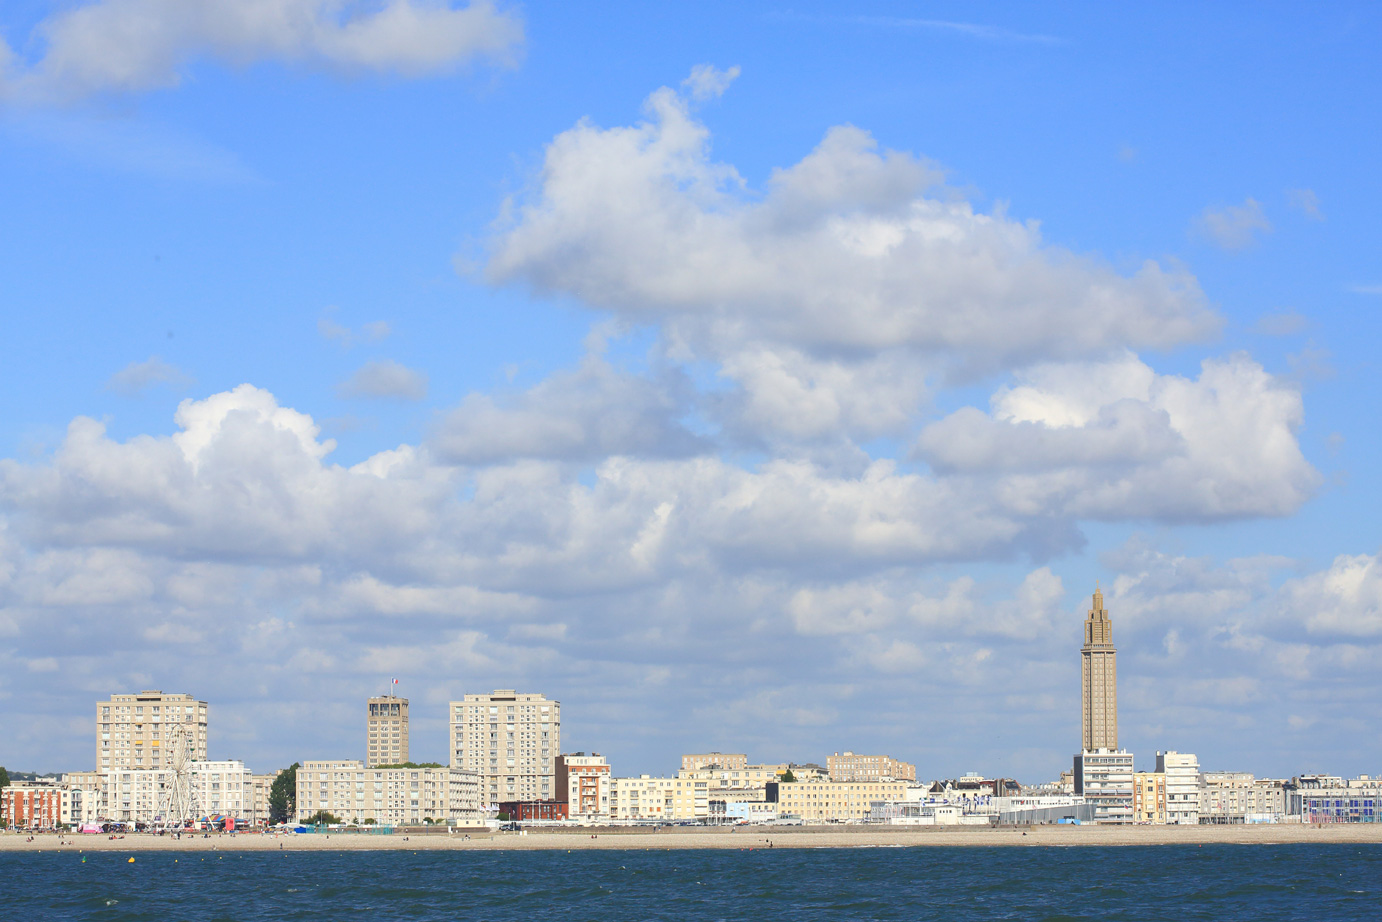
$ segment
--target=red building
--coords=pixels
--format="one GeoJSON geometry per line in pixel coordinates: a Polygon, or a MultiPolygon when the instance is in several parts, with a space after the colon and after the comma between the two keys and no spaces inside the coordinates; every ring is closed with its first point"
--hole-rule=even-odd
{"type": "Polygon", "coordinates": [[[568,816],[568,803],[549,800],[523,801],[500,802],[499,807],[500,814],[508,816],[510,820],[519,822],[549,820],[566,820],[568,816]]]}
{"type": "Polygon", "coordinates": [[[0,816],[10,828],[54,828],[61,822],[62,790],[49,784],[30,784],[19,782],[10,785],[0,790],[0,816]]]}

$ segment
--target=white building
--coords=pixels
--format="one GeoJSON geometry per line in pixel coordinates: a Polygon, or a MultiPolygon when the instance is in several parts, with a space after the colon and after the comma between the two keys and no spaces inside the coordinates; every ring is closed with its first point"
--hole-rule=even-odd
{"type": "MultiPolygon", "coordinates": [[[[240,760],[196,761],[189,766],[189,775],[192,815],[197,821],[227,816],[246,823],[253,808],[252,775],[240,760]]],[[[167,770],[132,769],[105,773],[104,819],[120,822],[154,824],[163,823],[173,783],[173,773],[167,770]]]]}
{"type": "Polygon", "coordinates": [[[481,807],[481,781],[475,773],[448,766],[405,768],[368,768],[359,760],[321,761],[303,761],[296,773],[296,808],[298,821],[306,821],[322,810],[347,823],[389,825],[419,825],[428,820],[449,825],[474,825],[483,821],[485,814],[481,807]]]}
{"type": "Polygon", "coordinates": [[[1172,751],[1157,751],[1156,772],[1165,774],[1166,806],[1166,824],[1195,825],[1199,824],[1200,792],[1199,764],[1196,755],[1172,751]]]}
{"type": "Polygon", "coordinates": [[[1074,776],[1075,794],[1083,797],[1093,809],[1094,821],[1100,823],[1130,823],[1133,817],[1134,774],[1132,753],[1125,750],[1098,749],[1084,751],[1074,759],[1074,776]]]}

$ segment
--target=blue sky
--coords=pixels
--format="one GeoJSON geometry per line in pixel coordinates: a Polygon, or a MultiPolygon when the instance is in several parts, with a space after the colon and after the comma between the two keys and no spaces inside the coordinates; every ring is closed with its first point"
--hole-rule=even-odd
{"type": "Polygon", "coordinates": [[[273,0],[251,12],[226,0],[189,17],[171,0],[8,3],[0,18],[0,697],[10,712],[0,764],[43,771],[91,768],[90,703],[112,691],[161,686],[211,700],[213,757],[243,757],[257,770],[360,750],[359,701],[396,675],[414,702],[414,756],[445,759],[444,702],[467,692],[519,686],[563,700],[565,748],[605,751],[620,772],[670,772],[680,751],[746,750],[757,760],[820,761],[833,750],[888,751],[935,777],[973,770],[1037,781],[1055,776],[1078,744],[1079,626],[1096,578],[1106,587],[1121,656],[1122,741],[1149,765],[1157,748],[1197,752],[1204,766],[1272,774],[1375,771],[1382,581],[1376,520],[1379,309],[1379,12],[1362,4],[1115,8],[1091,4],[699,4],[687,8],[273,0]]]}

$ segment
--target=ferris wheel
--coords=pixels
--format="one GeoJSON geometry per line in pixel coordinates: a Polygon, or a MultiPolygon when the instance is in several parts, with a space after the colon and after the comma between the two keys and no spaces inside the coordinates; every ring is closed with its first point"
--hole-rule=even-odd
{"type": "Polygon", "coordinates": [[[158,812],[164,826],[173,827],[185,826],[200,814],[200,807],[191,776],[194,751],[194,740],[184,725],[178,724],[172,726],[167,735],[165,757],[167,776],[160,793],[158,812]]]}

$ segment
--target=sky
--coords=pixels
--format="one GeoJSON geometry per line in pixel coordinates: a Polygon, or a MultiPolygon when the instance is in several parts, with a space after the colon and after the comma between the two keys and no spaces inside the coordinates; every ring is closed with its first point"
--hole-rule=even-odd
{"type": "Polygon", "coordinates": [[[1382,175],[1382,11],[1369,4],[1235,4],[809,3],[598,4],[350,0],[11,0],[0,14],[0,765],[47,772],[95,768],[94,701],[152,687],[210,702],[210,753],[264,772],[306,758],[364,758],[364,700],[396,679],[411,705],[413,759],[447,761],[447,701],[504,687],[562,701],[562,749],[604,752],[617,774],[672,773],[682,752],[745,751],[753,761],[821,762],[834,751],[888,752],[933,779],[967,772],[1052,781],[1080,746],[1079,645],[1092,590],[1103,587],[1119,653],[1120,742],[1149,770],[1159,749],[1196,753],[1206,770],[1382,773],[1382,543],[1378,535],[1382,175]]]}

